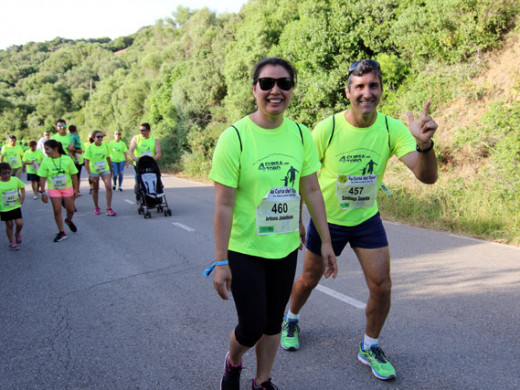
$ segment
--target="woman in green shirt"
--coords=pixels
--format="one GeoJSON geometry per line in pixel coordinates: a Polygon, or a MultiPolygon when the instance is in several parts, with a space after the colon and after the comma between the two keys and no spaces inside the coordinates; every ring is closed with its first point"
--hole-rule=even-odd
{"type": "Polygon", "coordinates": [[[65,222],[69,227],[71,231],[75,233],[78,230],[72,220],[74,213],[74,201],[78,193],[79,183],[77,175],[78,171],[72,159],[64,150],[61,143],[52,139],[44,143],[45,152],[48,156],[42,162],[37,173],[40,178],[41,194],[42,202],[48,203],[50,197],[53,209],[55,221],[59,230],[58,234],[54,237],[54,242],[59,242],[67,238],[64,228],[62,217],[62,198],[66,209],[66,215],[65,222]],[[48,196],[45,189],[48,184],[48,196]]]}
{"type": "Polygon", "coordinates": [[[99,179],[101,177],[105,186],[106,198],[106,209],[105,214],[109,216],[114,216],[117,214],[111,209],[112,194],[112,189],[110,183],[112,165],[111,167],[110,151],[107,143],[103,143],[104,134],[100,130],[95,130],[92,134],[92,142],[87,148],[84,156],[85,164],[85,168],[91,181],[93,186],[92,197],[95,207],[94,215],[100,215],[100,210],[98,202],[99,184],[99,179]]]}
{"type": "Polygon", "coordinates": [[[215,206],[214,233],[216,246],[214,285],[219,295],[228,300],[228,291],[232,292],[238,316],[238,324],[231,333],[224,374],[221,380],[221,389],[233,390],[239,388],[243,354],[252,347],[256,348],[257,368],[252,389],[276,389],[269,377],[279,344],[283,316],[293,283],[298,249],[305,232],[300,220],[300,192],[312,217],[318,219],[318,230],[323,243],[322,250],[327,277],[334,273],[336,260],[332,249],[323,200],[316,173],[321,166],[309,129],[283,116],[291,100],[296,74],[291,64],[280,58],[266,58],[255,66],[252,87],[258,108],[255,112],[243,118],[222,133],[215,149],[210,177],[215,183],[215,206]]]}

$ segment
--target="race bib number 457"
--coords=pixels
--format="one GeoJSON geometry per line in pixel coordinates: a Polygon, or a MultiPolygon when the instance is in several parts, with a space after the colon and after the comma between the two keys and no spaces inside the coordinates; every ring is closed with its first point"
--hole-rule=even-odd
{"type": "Polygon", "coordinates": [[[370,175],[338,175],[336,189],[336,193],[339,204],[342,209],[351,209],[368,208],[372,207],[375,203],[377,192],[377,174],[370,175]]]}

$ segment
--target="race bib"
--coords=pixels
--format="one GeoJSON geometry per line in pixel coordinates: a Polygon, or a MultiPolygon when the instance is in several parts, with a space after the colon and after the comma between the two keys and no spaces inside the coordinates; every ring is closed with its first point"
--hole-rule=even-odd
{"type": "Polygon", "coordinates": [[[377,174],[372,174],[370,175],[338,175],[336,189],[336,193],[339,204],[342,209],[348,209],[371,208],[375,203],[377,191],[377,174]]]}
{"type": "Polygon", "coordinates": [[[9,158],[9,163],[11,166],[11,167],[19,165],[20,159],[17,157],[13,157],[9,158]]]}
{"type": "Polygon", "coordinates": [[[55,176],[50,179],[52,186],[56,189],[65,189],[67,184],[67,176],[63,174],[59,175],[57,175],[55,176]]]}
{"type": "Polygon", "coordinates": [[[12,207],[17,205],[19,197],[18,192],[17,190],[9,190],[11,191],[6,191],[2,193],[2,203],[4,207],[12,207]]]}
{"type": "Polygon", "coordinates": [[[152,156],[152,152],[150,151],[142,151],[141,154],[141,156],[152,156]]]}
{"type": "Polygon", "coordinates": [[[106,171],[106,161],[102,160],[104,161],[101,161],[95,162],[94,166],[96,171],[100,173],[102,173],[106,171]]]}
{"type": "Polygon", "coordinates": [[[300,196],[294,188],[290,187],[275,187],[269,191],[257,207],[256,219],[257,223],[257,235],[280,234],[294,232],[299,230],[299,218],[300,196]]]}
{"type": "Polygon", "coordinates": [[[35,161],[32,165],[31,163],[31,169],[35,172],[37,172],[39,168],[39,166],[40,164],[36,162],[35,161]]]}

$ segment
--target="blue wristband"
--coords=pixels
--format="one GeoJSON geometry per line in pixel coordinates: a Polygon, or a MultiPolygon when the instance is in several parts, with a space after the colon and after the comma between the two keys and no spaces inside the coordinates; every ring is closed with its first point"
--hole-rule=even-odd
{"type": "Polygon", "coordinates": [[[228,260],[224,260],[222,261],[218,261],[213,264],[204,270],[203,273],[207,278],[215,268],[215,266],[228,265],[228,260]]]}

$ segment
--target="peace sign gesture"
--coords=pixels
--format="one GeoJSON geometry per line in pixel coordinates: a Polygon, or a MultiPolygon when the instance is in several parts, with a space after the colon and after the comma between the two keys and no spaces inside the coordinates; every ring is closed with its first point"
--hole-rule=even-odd
{"type": "Polygon", "coordinates": [[[429,109],[431,104],[431,100],[429,100],[425,103],[422,114],[415,120],[413,113],[409,112],[407,114],[409,121],[409,129],[412,134],[416,139],[418,145],[422,148],[422,146],[427,147],[430,145],[430,141],[438,127],[437,123],[429,115],[429,109]]]}

